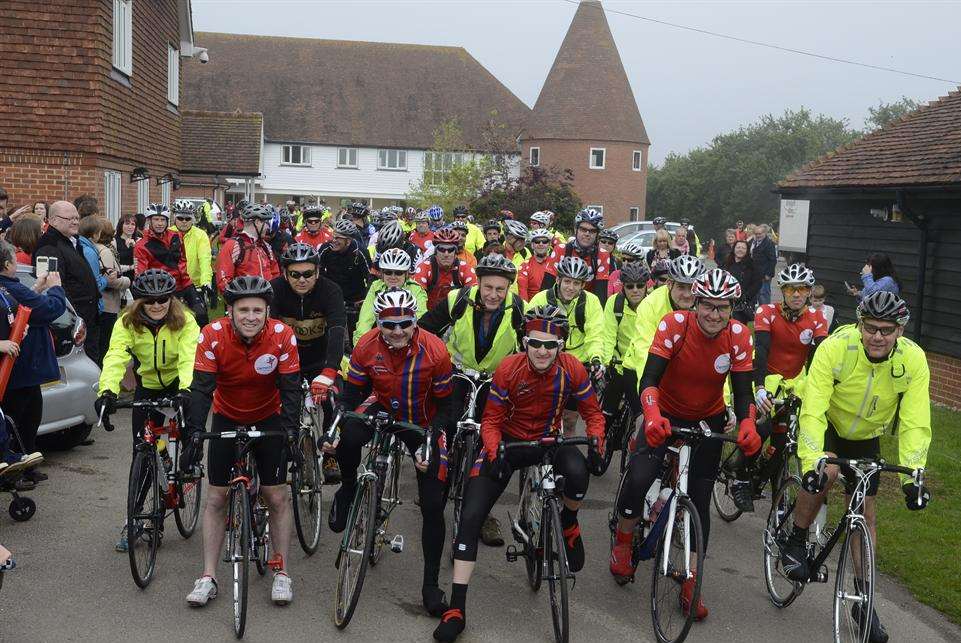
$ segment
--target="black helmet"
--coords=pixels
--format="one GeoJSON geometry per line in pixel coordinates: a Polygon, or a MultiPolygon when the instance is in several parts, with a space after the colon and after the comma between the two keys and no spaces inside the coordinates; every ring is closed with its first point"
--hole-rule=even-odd
{"type": "Polygon", "coordinates": [[[488,230],[497,230],[500,234],[502,230],[500,222],[496,220],[489,220],[482,228],[485,233],[488,230]]]}
{"type": "Polygon", "coordinates": [[[861,322],[864,318],[894,322],[901,326],[906,325],[910,318],[909,310],[903,299],[893,293],[886,291],[877,291],[863,298],[856,310],[857,318],[861,322]]]}
{"type": "Polygon", "coordinates": [[[176,280],[171,274],[164,270],[160,269],[148,269],[136,277],[131,285],[131,291],[135,299],[150,298],[158,298],[172,295],[176,290],[176,280]]]}
{"type": "Polygon", "coordinates": [[[270,305],[273,293],[270,283],[258,276],[239,276],[230,281],[224,291],[223,295],[227,304],[231,305],[239,299],[247,297],[258,297],[264,299],[267,304],[270,305]]]}
{"type": "Polygon", "coordinates": [[[622,283],[645,283],[650,279],[651,275],[646,265],[641,261],[624,263],[621,267],[620,272],[620,279],[622,283]]]}
{"type": "Polygon", "coordinates": [[[491,275],[505,277],[511,282],[515,281],[517,273],[517,269],[515,264],[502,255],[497,253],[491,253],[483,257],[478,263],[475,268],[475,273],[479,279],[484,276],[491,275]]]}
{"type": "Polygon", "coordinates": [[[369,216],[370,212],[369,207],[365,204],[361,202],[355,202],[348,205],[347,210],[348,214],[359,217],[365,217],[369,216]]]}
{"type": "Polygon", "coordinates": [[[288,266],[295,263],[312,263],[317,264],[319,261],[319,256],[315,248],[309,244],[301,243],[293,243],[288,246],[281,255],[280,260],[281,265],[286,268],[288,266]]]}
{"type": "Polygon", "coordinates": [[[468,210],[466,206],[462,205],[454,206],[452,213],[454,217],[462,216],[466,216],[468,214],[468,210]]]}
{"type": "Polygon", "coordinates": [[[540,306],[536,306],[528,310],[524,315],[525,325],[525,334],[531,330],[540,330],[554,334],[558,334],[561,339],[566,339],[569,329],[569,324],[567,316],[561,311],[559,307],[549,304],[540,306]]]}

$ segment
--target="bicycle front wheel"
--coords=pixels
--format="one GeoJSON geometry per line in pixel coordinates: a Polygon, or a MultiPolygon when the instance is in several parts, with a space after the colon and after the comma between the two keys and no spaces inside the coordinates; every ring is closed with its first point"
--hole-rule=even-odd
{"type": "Polygon", "coordinates": [[[873,610],[875,565],[873,544],[866,526],[863,521],[857,520],[849,524],[839,557],[834,600],[834,639],[836,643],[868,643],[870,632],[870,623],[873,610]]]}
{"type": "Polygon", "coordinates": [[[299,445],[302,462],[291,476],[291,491],[293,495],[293,506],[294,520],[298,539],[303,550],[309,556],[316,552],[319,542],[322,520],[322,491],[320,459],[312,432],[302,430],[299,445]]]}
{"type": "Polygon", "coordinates": [[[337,563],[339,574],[337,588],[334,620],[337,627],[342,630],[348,625],[357,606],[362,589],[368,564],[372,554],[374,539],[377,529],[377,486],[373,480],[364,477],[359,483],[360,487],[353,500],[352,517],[342,542],[337,563]]]}
{"type": "Polygon", "coordinates": [[[241,483],[236,483],[230,487],[228,494],[227,551],[227,561],[232,564],[233,580],[233,622],[235,635],[238,639],[243,637],[246,624],[249,581],[249,568],[253,527],[247,488],[241,483]]]}
{"type": "Polygon", "coordinates": [[[542,564],[544,551],[542,523],[542,511],[540,502],[531,480],[536,476],[534,467],[520,470],[518,478],[520,502],[518,514],[518,522],[527,539],[524,548],[525,563],[529,585],[534,592],[538,591],[541,585],[543,572],[542,564]]]}
{"type": "Polygon", "coordinates": [[[771,601],[776,607],[783,608],[791,604],[802,591],[805,584],[790,580],[782,570],[780,560],[780,549],[790,536],[793,525],[793,513],[798,495],[799,483],[796,478],[789,478],[783,484],[773,500],[766,527],[762,534],[763,544],[763,562],[766,585],[771,601]]]}
{"type": "MultiPolygon", "coordinates": [[[[699,595],[702,574],[704,542],[700,520],[693,503],[688,497],[679,497],[676,502],[674,520],[666,525],[658,541],[652,577],[651,602],[653,626],[657,640],[661,643],[675,643],[685,640],[692,624],[699,595]],[[682,585],[691,578],[695,579],[690,601],[690,608],[686,617],[680,608],[682,585]]],[[[661,511],[669,511],[668,506],[661,511]]]]}
{"type": "Polygon", "coordinates": [[[453,562],[454,549],[457,539],[466,488],[474,462],[475,436],[469,432],[457,446],[458,451],[456,467],[453,471],[454,478],[451,483],[451,489],[453,516],[451,527],[451,544],[450,557],[453,562]]]}
{"type": "Polygon", "coordinates": [[[735,443],[723,442],[722,447],[721,463],[712,493],[712,498],[714,506],[719,516],[726,522],[731,522],[738,519],[742,513],[735,504],[732,494],[732,486],[737,478],[734,469],[735,464],[739,459],[739,450],[735,443]]]}
{"type": "Polygon", "coordinates": [[[163,517],[159,488],[157,460],[156,452],[151,445],[148,449],[138,449],[135,454],[129,477],[127,500],[127,527],[128,555],[131,572],[135,583],[142,589],[146,588],[152,579],[156,568],[156,559],[163,517]]]}
{"type": "Polygon", "coordinates": [[[546,573],[545,577],[548,585],[554,635],[556,643],[567,643],[570,637],[568,596],[570,573],[568,567],[565,544],[559,516],[558,501],[552,498],[544,506],[542,527],[546,573]]]}
{"type": "MultiPolygon", "coordinates": [[[[178,501],[174,511],[174,516],[177,527],[182,537],[186,539],[191,537],[195,530],[199,519],[202,493],[202,479],[190,480],[182,480],[179,476],[175,484],[178,501]]],[[[180,462],[185,448],[183,440],[176,440],[176,447],[177,455],[176,462],[180,462]]]]}

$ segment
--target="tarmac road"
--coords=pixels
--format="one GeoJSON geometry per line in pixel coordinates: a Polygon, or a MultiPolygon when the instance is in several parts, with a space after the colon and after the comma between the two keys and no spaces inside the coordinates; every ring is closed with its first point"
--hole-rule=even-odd
{"type": "MultiPolygon", "coordinates": [[[[15,553],[19,569],[7,575],[0,596],[0,641],[20,643],[39,641],[227,641],[232,639],[229,569],[221,567],[221,595],[205,609],[193,610],[183,601],[201,567],[201,533],[184,542],[170,520],[153,582],[145,592],[133,585],[126,555],[113,552],[122,522],[129,457],[128,411],[117,415],[118,430],[111,434],[95,431],[96,443],[67,453],[50,454],[46,467],[51,479],[29,495],[38,502],[38,514],[27,523],[14,523],[6,513],[7,496],[0,498],[0,541],[15,553]]],[[[293,537],[290,565],[295,595],[292,605],[280,609],[269,602],[269,579],[251,575],[251,594],[246,641],[428,641],[437,621],[424,614],[420,604],[421,566],[418,511],[413,502],[412,468],[408,462],[404,471],[404,505],[398,508],[392,521],[407,540],[403,554],[384,553],[381,563],[369,572],[360,605],[348,629],[339,632],[332,623],[335,572],[332,555],[338,543],[325,526],[320,549],[312,558],[305,557],[293,537]]],[[[689,642],[809,642],[831,640],[831,584],[811,586],[788,610],[777,610],[767,599],[761,566],[760,529],[766,508],[762,500],[759,513],[726,525],[715,517],[704,581],[704,602],[711,611],[708,620],[693,627],[689,642]]],[[[603,479],[593,479],[581,516],[588,559],[571,595],[573,641],[654,641],[648,606],[650,564],[641,564],[636,583],[618,588],[607,571],[608,543],[607,521],[617,480],[613,468],[603,479]]],[[[506,563],[503,548],[482,548],[468,599],[468,628],[461,641],[550,641],[552,637],[546,587],[536,594],[529,591],[522,562],[506,563]]],[[[894,641],[929,642],[961,640],[961,629],[916,601],[895,583],[884,578],[878,586],[878,610],[894,641]]],[[[509,492],[494,510],[504,526],[517,497],[509,492]]],[[[450,574],[446,551],[441,584],[449,588],[450,574]]]]}

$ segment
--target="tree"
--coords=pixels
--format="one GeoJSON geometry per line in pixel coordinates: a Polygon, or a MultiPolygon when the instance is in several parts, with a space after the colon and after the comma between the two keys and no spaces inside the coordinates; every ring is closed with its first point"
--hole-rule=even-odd
{"type": "Polygon", "coordinates": [[[865,118],[865,125],[869,131],[875,131],[884,127],[890,123],[899,119],[905,115],[918,109],[921,105],[916,101],[903,95],[901,99],[893,103],[885,103],[879,100],[878,107],[868,107],[869,116],[865,118]]]}
{"type": "Polygon", "coordinates": [[[573,191],[573,172],[569,169],[561,169],[554,167],[525,167],[518,178],[509,178],[505,181],[488,187],[469,206],[476,219],[483,221],[496,217],[501,210],[510,210],[520,216],[525,217],[538,210],[550,209],[556,214],[555,227],[564,230],[573,230],[573,217],[582,207],[581,198],[573,191]]]}

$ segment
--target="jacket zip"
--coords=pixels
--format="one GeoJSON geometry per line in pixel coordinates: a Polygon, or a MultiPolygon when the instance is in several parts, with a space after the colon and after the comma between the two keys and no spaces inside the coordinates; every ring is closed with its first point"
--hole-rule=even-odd
{"type": "Polygon", "coordinates": [[[849,428],[849,435],[853,434],[860,420],[863,419],[863,413],[871,395],[875,369],[872,365],[868,378],[863,399],[853,422],[849,428]]]}

